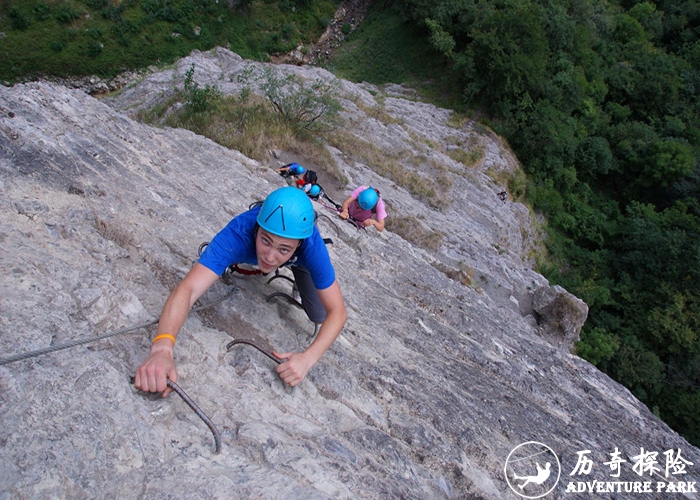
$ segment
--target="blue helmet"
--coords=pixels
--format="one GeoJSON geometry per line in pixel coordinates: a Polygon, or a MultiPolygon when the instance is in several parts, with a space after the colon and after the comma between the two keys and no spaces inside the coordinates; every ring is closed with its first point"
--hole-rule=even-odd
{"type": "Polygon", "coordinates": [[[308,194],[313,197],[315,197],[319,195],[321,191],[321,189],[319,185],[317,184],[315,184],[310,187],[309,192],[308,194]]]}
{"type": "Polygon", "coordinates": [[[294,187],[289,186],[277,189],[268,195],[262,205],[256,220],[259,226],[271,234],[292,239],[304,239],[310,237],[313,232],[315,214],[312,203],[303,191],[294,187]]]}
{"type": "Polygon", "coordinates": [[[357,199],[358,203],[362,209],[366,210],[370,210],[374,208],[378,201],[379,197],[375,189],[370,186],[370,187],[362,191],[359,195],[357,199]]]}
{"type": "Polygon", "coordinates": [[[302,166],[296,163],[292,163],[290,166],[290,170],[293,174],[294,175],[300,175],[305,173],[306,169],[302,166]]]}

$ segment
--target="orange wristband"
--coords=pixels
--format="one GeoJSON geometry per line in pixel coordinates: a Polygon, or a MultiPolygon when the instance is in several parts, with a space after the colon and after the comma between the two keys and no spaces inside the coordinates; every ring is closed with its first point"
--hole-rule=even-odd
{"type": "Polygon", "coordinates": [[[169,334],[160,334],[155,337],[152,342],[155,343],[155,342],[164,338],[167,338],[173,341],[173,345],[174,344],[176,343],[176,339],[173,335],[169,334]]]}

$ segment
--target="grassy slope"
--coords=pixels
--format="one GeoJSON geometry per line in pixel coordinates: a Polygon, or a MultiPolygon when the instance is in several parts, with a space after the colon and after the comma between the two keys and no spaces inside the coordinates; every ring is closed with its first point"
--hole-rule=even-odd
{"type": "Polygon", "coordinates": [[[88,8],[89,1],[65,0],[58,2],[47,0],[5,0],[0,3],[0,31],[3,35],[0,56],[0,81],[12,81],[16,78],[31,78],[42,75],[67,76],[96,74],[106,78],[127,69],[136,69],[159,63],[170,63],[195,49],[206,50],[218,45],[227,46],[245,58],[267,60],[271,53],[289,51],[302,42],[307,43],[318,38],[332,18],[340,0],[315,0],[310,8],[293,10],[284,7],[285,3],[267,0],[255,0],[245,9],[228,9],[228,2],[210,3],[206,10],[190,8],[196,0],[172,0],[166,4],[177,8],[168,15],[162,10],[150,15],[142,6],[149,2],[138,0],[111,1],[108,9],[88,8]]]}
{"type": "Polygon", "coordinates": [[[395,83],[406,84],[419,90],[424,98],[454,109],[461,108],[460,93],[461,86],[456,74],[448,69],[443,57],[432,50],[425,33],[403,21],[399,15],[380,2],[372,5],[366,19],[347,39],[343,46],[335,50],[325,67],[341,78],[356,82],[364,81],[375,84],[395,83]]]}

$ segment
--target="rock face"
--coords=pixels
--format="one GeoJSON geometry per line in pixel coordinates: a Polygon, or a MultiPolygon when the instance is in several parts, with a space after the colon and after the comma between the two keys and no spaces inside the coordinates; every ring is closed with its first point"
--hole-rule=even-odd
{"type": "Polygon", "coordinates": [[[538,314],[540,319],[539,323],[543,325],[546,332],[555,338],[564,346],[573,347],[574,343],[579,340],[579,334],[584,324],[588,314],[588,306],[582,301],[558,285],[548,287],[540,287],[533,293],[533,310],[538,314]]]}
{"type": "MultiPolygon", "coordinates": [[[[271,167],[184,130],[154,128],[135,122],[130,115],[171,93],[193,62],[199,84],[215,84],[224,92],[238,92],[235,76],[247,63],[224,49],[204,54],[194,53],[170,70],[153,74],[116,97],[99,101],[83,92],[41,82],[0,89],[0,241],[1,253],[0,378],[0,498],[295,498],[299,499],[468,498],[503,499],[553,490],[548,498],[637,498],[624,487],[648,480],[654,489],[643,498],[669,498],[656,484],[700,481],[700,452],[671,430],[624,388],[567,350],[585,318],[585,305],[530,269],[527,257],[536,235],[527,208],[517,203],[500,201],[493,171],[514,169],[515,161],[496,137],[448,124],[452,113],[402,97],[400,88],[380,89],[343,82],[346,131],[389,151],[411,151],[447,165],[451,182],[444,211],[428,208],[402,188],[337,150],[333,153],[351,184],[339,196],[361,182],[377,185],[391,207],[390,217],[404,218],[444,236],[437,250],[413,245],[394,232],[359,232],[319,205],[319,228],[334,241],[329,247],[350,316],[340,337],[299,386],[291,390],[275,375],[273,362],[249,346],[224,347],[233,338],[251,339],[279,351],[304,350],[314,330],[302,312],[281,301],[264,299],[275,291],[289,291],[289,282],[250,275],[219,282],[201,299],[205,305],[227,295],[227,299],[189,315],[175,350],[180,385],[221,431],[222,453],[214,454],[212,433],[179,397],[160,398],[135,391],[128,380],[148,352],[153,326],[167,295],[197,259],[197,249],[233,217],[283,183],[271,167]],[[557,454],[546,459],[561,475],[519,490],[513,477],[537,474],[532,452],[505,465],[511,451],[526,442],[540,442],[557,454]],[[483,160],[469,169],[444,152],[457,142],[479,144],[483,160]],[[9,356],[116,332],[107,338],[14,362],[4,362],[9,356]],[[620,489],[606,494],[565,492],[587,481],[620,482],[620,489]],[[656,453],[657,473],[639,475],[633,467],[646,452],[656,453]],[[393,120],[387,124],[363,111],[376,105],[379,94],[393,120]],[[592,460],[589,474],[574,473],[581,456],[592,460]],[[618,450],[622,461],[618,477],[608,463],[618,450]],[[667,469],[668,450],[685,460],[667,469]]],[[[278,69],[308,78],[333,78],[318,68],[282,66],[278,69]]]]}

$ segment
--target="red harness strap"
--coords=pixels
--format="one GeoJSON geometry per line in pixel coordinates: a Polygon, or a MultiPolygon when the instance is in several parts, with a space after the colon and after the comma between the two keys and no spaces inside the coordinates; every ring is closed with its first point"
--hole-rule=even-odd
{"type": "Polygon", "coordinates": [[[237,263],[233,265],[228,268],[233,272],[236,272],[243,275],[255,275],[262,274],[262,271],[259,269],[244,269],[239,267],[237,263]]]}

